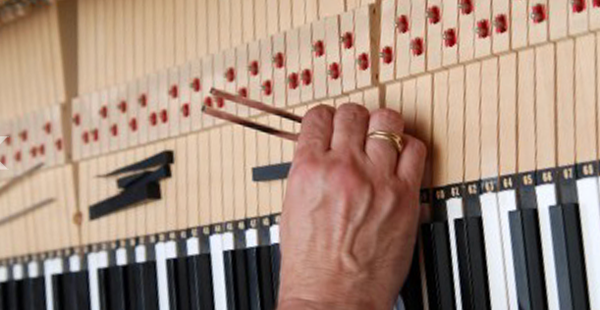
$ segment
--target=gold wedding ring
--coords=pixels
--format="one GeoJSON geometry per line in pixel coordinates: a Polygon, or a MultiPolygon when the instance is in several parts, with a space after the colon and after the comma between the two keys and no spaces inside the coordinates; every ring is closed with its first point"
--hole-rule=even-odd
{"type": "Polygon", "coordinates": [[[377,139],[384,140],[388,141],[397,151],[399,155],[402,151],[404,146],[404,142],[401,136],[398,135],[393,133],[379,130],[371,132],[367,135],[367,138],[372,138],[377,139]]]}

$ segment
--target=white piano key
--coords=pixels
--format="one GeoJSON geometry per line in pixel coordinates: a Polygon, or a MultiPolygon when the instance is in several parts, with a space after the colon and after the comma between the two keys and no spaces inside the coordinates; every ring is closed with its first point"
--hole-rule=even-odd
{"type": "Polygon", "coordinates": [[[498,192],[498,196],[500,221],[504,256],[505,272],[506,278],[509,309],[514,310],[518,310],[518,301],[516,283],[514,271],[513,251],[509,218],[509,212],[517,210],[516,191],[512,190],[498,192]]]}
{"type": "Polygon", "coordinates": [[[402,297],[400,296],[399,296],[395,305],[394,309],[397,310],[405,310],[405,308],[402,297]]]}
{"type": "Polygon", "coordinates": [[[157,275],[158,294],[159,306],[159,310],[169,310],[170,308],[168,280],[166,262],[167,258],[166,245],[164,242],[158,242],[155,246],[155,252],[157,275]]]}
{"type": "Polygon", "coordinates": [[[23,279],[24,275],[23,270],[23,265],[19,264],[17,264],[13,266],[12,270],[13,280],[19,280],[23,279]]]}
{"type": "Polygon", "coordinates": [[[228,232],[223,234],[223,251],[229,251],[234,250],[234,236],[232,232],[228,232]]]}
{"type": "Polygon", "coordinates": [[[280,242],[280,228],[278,224],[276,225],[272,225],[270,228],[270,234],[271,244],[279,244],[280,242]]]}
{"type": "Polygon", "coordinates": [[[116,265],[119,266],[123,266],[127,265],[127,252],[125,248],[118,248],[116,251],[115,255],[116,257],[116,265]]]}
{"type": "Polygon", "coordinates": [[[33,261],[28,263],[27,268],[28,277],[31,278],[35,278],[39,276],[39,266],[37,261],[33,261]]]}
{"type": "Polygon", "coordinates": [[[480,196],[486,257],[491,309],[508,309],[507,285],[506,284],[504,259],[503,254],[503,247],[500,220],[500,216],[498,208],[498,202],[496,193],[486,193],[480,196]]]}
{"type": "Polygon", "coordinates": [[[44,265],[45,291],[46,293],[46,305],[47,310],[54,310],[53,292],[52,277],[53,275],[62,273],[62,261],[59,257],[54,259],[45,260],[44,265]]]}
{"type": "Polygon", "coordinates": [[[135,247],[135,262],[138,263],[146,262],[147,258],[146,248],[145,245],[139,245],[135,247]]]}
{"type": "Polygon", "coordinates": [[[89,291],[90,293],[90,306],[91,310],[100,310],[99,282],[98,281],[98,253],[90,253],[87,258],[88,264],[89,291]]]}
{"type": "Polygon", "coordinates": [[[105,251],[95,253],[91,253],[88,257],[89,286],[90,292],[90,300],[91,310],[98,310],[102,309],[101,305],[100,296],[100,291],[98,270],[104,268],[108,268],[108,253],[105,251]]]}
{"type": "Polygon", "coordinates": [[[197,237],[193,237],[186,240],[186,246],[187,254],[188,256],[192,256],[199,255],[200,253],[199,239],[197,237]]]}
{"type": "Polygon", "coordinates": [[[455,219],[463,218],[463,213],[462,198],[452,198],[446,202],[447,208],[447,212],[449,228],[450,250],[451,250],[452,262],[454,285],[456,308],[458,310],[462,310],[462,301],[460,281],[460,276],[458,262],[458,257],[456,240],[455,219]]]}
{"type": "Polygon", "coordinates": [[[210,243],[211,259],[213,279],[213,285],[214,303],[215,309],[222,310],[228,310],[227,301],[225,279],[224,261],[223,254],[223,235],[219,234],[215,234],[209,237],[210,243]]]}
{"type": "Polygon", "coordinates": [[[165,243],[165,256],[167,260],[169,259],[176,258],[177,256],[177,243],[174,241],[170,241],[165,243]]]}
{"type": "Polygon", "coordinates": [[[71,255],[73,256],[69,257],[69,271],[74,272],[79,272],[81,269],[81,261],[79,256],[77,255],[71,255]]]}
{"type": "Polygon", "coordinates": [[[246,230],[245,234],[246,240],[246,247],[249,248],[257,247],[258,245],[258,233],[257,229],[252,229],[254,228],[246,230]]]}
{"type": "Polygon", "coordinates": [[[8,280],[8,271],[6,267],[2,266],[0,268],[0,283],[5,282],[8,280]]]}
{"type": "Polygon", "coordinates": [[[549,209],[552,206],[556,205],[556,199],[555,184],[545,184],[543,185],[536,186],[536,194],[538,207],[538,211],[544,266],[544,271],[546,283],[546,290],[548,301],[548,310],[559,310],[560,306],[558,293],[557,278],[555,266],[555,261],[549,209]]]}
{"type": "Polygon", "coordinates": [[[107,251],[102,251],[97,253],[96,254],[97,263],[97,267],[98,269],[107,268],[109,265],[109,256],[107,251]]]}
{"type": "Polygon", "coordinates": [[[582,236],[586,265],[586,269],[590,306],[591,309],[600,309],[600,246],[598,246],[598,238],[600,235],[600,202],[598,190],[599,185],[597,179],[593,178],[585,178],[577,181],[577,186],[579,201],[579,207],[581,222],[582,236]]]}

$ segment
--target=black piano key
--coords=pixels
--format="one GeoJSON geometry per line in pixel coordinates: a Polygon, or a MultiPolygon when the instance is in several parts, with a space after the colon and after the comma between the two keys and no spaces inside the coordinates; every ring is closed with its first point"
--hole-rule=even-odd
{"type": "Polygon", "coordinates": [[[490,309],[489,292],[487,278],[487,269],[485,247],[483,232],[483,227],[481,217],[475,216],[468,217],[455,220],[455,224],[457,244],[457,252],[459,260],[459,267],[462,301],[464,309],[490,309]]]}
{"type": "Polygon", "coordinates": [[[178,257],[178,258],[167,260],[168,280],[169,289],[170,307],[174,310],[190,310],[189,284],[188,277],[187,257],[178,257]]]}
{"type": "Polygon", "coordinates": [[[243,249],[239,249],[234,251],[233,250],[234,276],[234,280],[236,299],[236,309],[248,310],[250,305],[248,289],[248,284],[247,267],[245,254],[243,249]]]}
{"type": "Polygon", "coordinates": [[[569,256],[569,261],[571,277],[572,282],[571,282],[574,299],[574,309],[589,309],[589,303],[584,251],[583,246],[582,234],[579,210],[579,206],[575,204],[563,205],[563,214],[565,221],[565,228],[567,239],[567,252],[569,256]]]}
{"type": "Polygon", "coordinates": [[[109,281],[108,268],[97,269],[98,277],[98,281],[99,301],[101,310],[111,310],[110,308],[109,299],[112,294],[110,290],[109,281]]]}
{"type": "Polygon", "coordinates": [[[187,258],[189,271],[188,276],[190,291],[190,301],[191,309],[197,310],[198,309],[202,310],[207,309],[211,310],[214,309],[214,297],[212,287],[212,270],[210,254],[200,254],[202,255],[191,256],[187,258]]]}
{"type": "Polygon", "coordinates": [[[178,304],[179,306],[178,310],[187,310],[191,309],[190,306],[189,283],[188,276],[189,271],[187,264],[187,257],[179,257],[177,261],[178,285],[178,298],[181,302],[178,304]]]}
{"type": "Polygon", "coordinates": [[[46,307],[45,281],[44,277],[38,277],[34,278],[26,279],[26,291],[25,295],[24,308],[26,310],[32,310],[45,309],[46,307]]]}
{"type": "MultiPolygon", "coordinates": [[[[76,273],[65,273],[61,274],[52,276],[53,286],[53,299],[54,309],[69,310],[79,310],[77,299],[79,295],[74,293],[79,289],[76,285],[81,284],[77,282],[76,273]]],[[[86,284],[88,279],[86,274],[86,284]]],[[[89,288],[87,292],[89,295],[89,288]]]]}
{"type": "Polygon", "coordinates": [[[53,305],[54,309],[71,309],[67,307],[67,301],[65,298],[65,291],[70,288],[64,284],[68,281],[68,274],[66,273],[64,274],[56,274],[51,277],[52,285],[53,305]]]}
{"type": "Polygon", "coordinates": [[[169,259],[166,264],[167,266],[167,281],[169,293],[169,300],[170,308],[174,310],[178,309],[180,301],[177,294],[178,286],[177,276],[178,277],[176,262],[176,259],[169,259]]]}
{"type": "Polygon", "coordinates": [[[258,269],[257,247],[252,247],[244,250],[246,258],[247,269],[248,275],[248,290],[250,306],[249,308],[252,310],[261,310],[260,299],[260,287],[258,269]]]}
{"type": "Polygon", "coordinates": [[[276,304],[276,296],[279,286],[279,278],[280,260],[279,245],[275,246],[259,246],[257,249],[257,255],[259,283],[259,288],[261,307],[264,310],[274,309],[276,304]]]}
{"type": "Polygon", "coordinates": [[[33,303],[34,298],[33,285],[33,279],[29,278],[24,280],[24,284],[23,289],[24,289],[23,296],[23,309],[26,310],[30,310],[35,309],[32,303],[33,303]]]}
{"type": "Polygon", "coordinates": [[[429,306],[431,310],[446,310],[455,308],[455,302],[452,264],[448,223],[445,221],[423,225],[421,230],[423,241],[423,246],[426,275],[429,306]]]}
{"type": "Polygon", "coordinates": [[[139,300],[139,296],[135,296],[138,290],[136,286],[140,283],[138,278],[139,276],[137,269],[138,268],[136,263],[131,263],[125,266],[126,280],[126,285],[125,283],[127,294],[127,309],[134,310],[143,310],[143,309],[139,300]]]}
{"type": "Polygon", "coordinates": [[[73,275],[73,283],[76,288],[74,289],[76,293],[77,298],[77,310],[89,310],[91,306],[90,301],[89,274],[84,270],[83,271],[77,272],[73,275]]]}
{"type": "Polygon", "coordinates": [[[470,261],[467,226],[465,219],[463,218],[455,220],[455,232],[458,264],[462,301],[462,305],[463,309],[468,310],[474,309],[473,288],[472,273],[470,261]]]}
{"type": "Polygon", "coordinates": [[[125,268],[122,266],[113,266],[106,269],[106,273],[107,279],[106,279],[104,291],[107,292],[107,296],[106,301],[108,306],[107,309],[114,310],[128,310],[127,305],[127,294],[125,284],[125,268]]]}
{"type": "Polygon", "coordinates": [[[583,252],[581,236],[581,229],[579,221],[578,205],[572,204],[561,206],[554,206],[550,208],[550,218],[552,226],[552,233],[558,284],[559,298],[561,309],[589,309],[589,303],[587,291],[584,256],[583,252]]]}
{"type": "Polygon", "coordinates": [[[236,309],[236,302],[235,283],[234,264],[233,251],[223,251],[223,257],[225,273],[225,283],[226,287],[227,301],[228,309],[236,309]]]}
{"type": "Polygon", "coordinates": [[[0,283],[0,310],[8,310],[8,286],[7,282],[2,282],[4,283],[0,283]]]}
{"type": "Polygon", "coordinates": [[[524,310],[547,309],[545,285],[545,280],[543,266],[537,209],[531,208],[527,208],[509,212],[509,219],[512,245],[513,247],[513,260],[519,308],[524,310]]]}
{"type": "Polygon", "coordinates": [[[469,259],[471,266],[471,273],[473,285],[473,291],[474,309],[490,309],[489,288],[487,272],[487,267],[485,245],[485,240],[483,234],[483,227],[482,218],[478,216],[479,217],[467,217],[466,221],[467,227],[469,254],[470,255],[469,259]]]}
{"type": "Polygon", "coordinates": [[[277,301],[278,297],[280,281],[281,258],[280,244],[276,243],[276,244],[271,245],[271,252],[272,270],[271,268],[272,274],[273,297],[273,300],[277,301]]]}
{"type": "Polygon", "coordinates": [[[136,301],[134,302],[138,305],[140,310],[159,310],[156,267],[156,262],[145,262],[132,265],[135,270],[135,295],[136,301]]]}
{"type": "Polygon", "coordinates": [[[419,257],[420,249],[417,244],[415,248],[412,261],[410,270],[401,292],[401,294],[404,304],[404,309],[409,310],[419,310],[423,309],[422,283],[421,279],[420,262],[419,257]]]}
{"type": "Polygon", "coordinates": [[[9,298],[8,302],[10,310],[23,310],[23,280],[11,280],[8,285],[8,298],[9,298]]]}

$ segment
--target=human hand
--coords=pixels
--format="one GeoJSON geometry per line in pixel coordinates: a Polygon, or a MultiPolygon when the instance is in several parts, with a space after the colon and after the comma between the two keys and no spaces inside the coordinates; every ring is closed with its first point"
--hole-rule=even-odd
{"type": "Polygon", "coordinates": [[[410,268],[419,220],[419,191],[425,163],[426,151],[424,144],[415,138],[403,133],[404,125],[399,113],[382,108],[370,114],[364,107],[354,104],[346,104],[336,109],[326,106],[319,106],[310,110],[304,118],[290,175],[282,214],[281,235],[282,266],[279,299],[279,310],[302,309],[391,309],[410,268]],[[405,145],[400,155],[391,142],[367,137],[367,133],[379,130],[402,136],[405,145]]]}

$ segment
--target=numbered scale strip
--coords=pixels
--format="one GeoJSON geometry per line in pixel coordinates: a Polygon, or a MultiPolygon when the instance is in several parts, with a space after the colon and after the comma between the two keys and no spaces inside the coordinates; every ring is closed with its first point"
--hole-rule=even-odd
{"type": "MultiPolygon", "coordinates": [[[[598,196],[598,162],[590,162],[572,166],[508,176],[422,191],[422,203],[431,207],[432,221],[421,226],[421,238],[410,273],[396,309],[422,309],[425,304],[431,309],[497,309],[498,299],[507,304],[525,305],[530,309],[546,308],[556,299],[562,309],[592,309],[600,278],[599,251],[594,245],[594,238],[600,235],[600,200],[598,196]],[[556,296],[549,294],[551,276],[557,288],[556,296]],[[553,254],[553,265],[548,265],[548,251],[553,254]],[[550,249],[543,249],[548,240],[552,241],[550,249]]],[[[63,252],[8,260],[0,268],[0,309],[274,309],[277,298],[280,262],[279,241],[279,214],[117,242],[86,246],[82,254],[72,249],[63,252]]]]}

